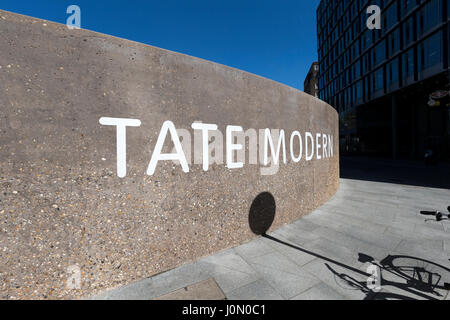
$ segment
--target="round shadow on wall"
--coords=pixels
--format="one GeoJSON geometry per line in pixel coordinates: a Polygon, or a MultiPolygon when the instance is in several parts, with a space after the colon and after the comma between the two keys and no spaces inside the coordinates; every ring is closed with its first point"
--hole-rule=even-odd
{"type": "Polygon", "coordinates": [[[249,225],[252,232],[257,235],[264,235],[268,230],[272,224],[275,216],[276,208],[275,200],[271,193],[267,192],[263,192],[258,195],[253,201],[249,213],[249,225]]]}

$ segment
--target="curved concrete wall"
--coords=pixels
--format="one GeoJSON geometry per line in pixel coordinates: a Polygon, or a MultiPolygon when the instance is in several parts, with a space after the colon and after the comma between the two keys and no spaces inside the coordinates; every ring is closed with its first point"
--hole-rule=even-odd
{"type": "MultiPolygon", "coordinates": [[[[338,190],[338,115],[329,105],[300,91],[248,73],[203,60],[145,45],[84,30],[70,30],[63,25],[0,11],[0,122],[0,175],[2,190],[0,197],[0,298],[66,298],[90,295],[102,290],[144,278],[255,237],[249,225],[249,211],[254,199],[261,193],[273,195],[276,211],[271,230],[301,217],[327,201],[338,190]],[[229,169],[226,162],[226,128],[230,125],[258,131],[269,128],[277,148],[276,129],[285,130],[287,163],[280,162],[278,170],[265,172],[260,158],[256,164],[244,163],[243,168],[229,169]],[[146,174],[161,129],[165,121],[170,121],[185,137],[182,142],[189,172],[184,172],[180,164],[172,161],[158,161],[153,175],[146,174]],[[202,131],[191,129],[195,121],[216,125],[223,134],[223,163],[217,150],[210,155],[219,161],[210,165],[207,172],[202,168],[202,131]],[[101,125],[98,121],[103,117],[140,119],[140,127],[126,127],[126,175],[122,178],[117,177],[116,126],[101,125]],[[290,136],[297,129],[303,141],[303,158],[295,163],[290,153],[290,136]],[[65,285],[71,271],[77,274],[78,267],[81,273],[81,289],[71,290],[65,285]],[[312,160],[306,161],[306,150],[312,148],[316,151],[312,160]],[[190,135],[192,151],[187,150],[190,135]]],[[[165,141],[163,152],[171,152],[170,133],[165,141]]],[[[300,151],[298,136],[294,136],[294,155],[300,151]]],[[[210,132],[216,142],[220,141],[219,132],[210,132]]],[[[246,143],[247,157],[254,145],[246,143]]]]}

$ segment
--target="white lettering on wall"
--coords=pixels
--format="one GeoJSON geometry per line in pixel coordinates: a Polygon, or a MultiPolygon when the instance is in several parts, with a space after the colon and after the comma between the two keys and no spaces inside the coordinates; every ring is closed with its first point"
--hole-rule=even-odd
{"type": "Polygon", "coordinates": [[[268,159],[268,144],[270,147],[271,153],[273,156],[274,161],[273,162],[276,166],[279,162],[279,158],[280,154],[281,146],[283,146],[283,162],[286,163],[286,156],[285,137],[284,130],[280,130],[279,134],[278,143],[277,149],[275,153],[274,148],[274,144],[272,139],[271,130],[267,128],[268,129],[265,129],[264,152],[264,165],[268,165],[269,164],[268,159]]]}
{"type": "Polygon", "coordinates": [[[328,157],[327,146],[328,143],[327,136],[326,134],[322,134],[322,143],[323,157],[326,158],[328,157]]]}
{"type": "Polygon", "coordinates": [[[243,162],[234,162],[233,159],[233,151],[242,150],[244,145],[240,144],[235,144],[233,143],[234,135],[233,137],[233,132],[243,132],[243,128],[239,126],[227,126],[226,131],[226,151],[227,167],[230,169],[236,169],[241,168],[245,165],[244,164],[243,162]]]}
{"type": "Polygon", "coordinates": [[[203,169],[204,171],[208,171],[209,167],[209,138],[208,131],[213,131],[217,130],[218,126],[214,124],[193,123],[191,127],[195,130],[201,130],[202,132],[202,145],[203,165],[203,169]]]}
{"type": "Polygon", "coordinates": [[[305,135],[305,143],[306,161],[309,161],[313,159],[314,153],[314,143],[313,136],[310,132],[306,132],[305,135]],[[312,153],[308,154],[309,146],[309,142],[307,141],[310,141],[311,147],[311,152],[312,153]]]}
{"type": "Polygon", "coordinates": [[[99,123],[103,125],[116,126],[117,144],[116,150],[117,158],[117,173],[118,177],[122,178],[126,176],[126,127],[138,127],[141,125],[141,121],[137,119],[112,118],[109,117],[103,117],[99,119],[99,123]]]}
{"type": "Polygon", "coordinates": [[[321,149],[322,145],[321,147],[320,140],[321,135],[322,134],[318,133],[316,135],[316,156],[318,160],[322,159],[321,155],[320,154],[319,149],[321,149]]]}
{"type": "Polygon", "coordinates": [[[292,160],[296,163],[297,163],[301,160],[302,156],[303,149],[302,142],[302,138],[300,132],[296,131],[293,131],[291,135],[290,142],[290,152],[292,160]],[[298,137],[299,143],[299,156],[297,157],[295,157],[294,152],[294,138],[297,137],[298,137]]]}
{"type": "MultiPolygon", "coordinates": [[[[243,168],[246,162],[246,150],[248,145],[248,162],[252,165],[258,164],[258,153],[261,165],[260,175],[273,175],[278,172],[281,154],[283,163],[287,164],[285,133],[284,129],[260,129],[259,132],[253,128],[246,131],[240,126],[228,125],[226,129],[226,166],[229,170],[243,168]]],[[[189,165],[192,165],[191,146],[192,140],[191,131],[184,129],[176,129],[174,123],[170,121],[165,121],[160,130],[147,170],[147,175],[154,175],[159,161],[172,161],[176,166],[180,165],[185,174],[189,172],[189,165]],[[163,153],[164,144],[169,132],[173,146],[170,153],[163,153]]],[[[201,164],[205,172],[209,170],[211,164],[223,164],[223,135],[216,124],[206,124],[199,122],[194,122],[191,126],[194,131],[194,146],[199,146],[194,148],[194,165],[201,164]],[[212,143],[209,138],[213,138],[212,143]]],[[[312,161],[315,155],[317,160],[327,159],[334,156],[333,143],[333,136],[322,132],[314,135],[310,132],[301,133],[294,130],[290,136],[289,146],[290,160],[294,163],[300,162],[303,158],[307,161],[312,161]]],[[[98,120],[103,125],[116,127],[117,176],[123,179],[126,175],[127,147],[126,133],[127,127],[141,127],[141,121],[137,119],[103,117],[98,120]]]]}
{"type": "Polygon", "coordinates": [[[184,153],[177,133],[174,124],[170,121],[165,121],[162,127],[159,135],[157,141],[154,152],[152,154],[150,162],[147,171],[147,175],[153,175],[155,171],[158,161],[171,160],[177,160],[181,163],[182,168],[185,173],[189,172],[189,167],[187,163],[186,158],[184,153]],[[166,154],[162,153],[162,149],[168,132],[170,132],[170,135],[175,148],[176,153],[172,153],[166,154]]]}

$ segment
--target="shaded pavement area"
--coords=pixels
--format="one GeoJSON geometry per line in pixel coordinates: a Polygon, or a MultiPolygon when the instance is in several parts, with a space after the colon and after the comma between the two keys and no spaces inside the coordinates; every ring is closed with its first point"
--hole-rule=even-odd
{"type": "Polygon", "coordinates": [[[341,157],[340,166],[340,178],[368,181],[374,181],[419,186],[450,189],[450,163],[442,163],[435,165],[425,165],[423,161],[411,160],[394,161],[389,159],[360,157],[341,157]]]}

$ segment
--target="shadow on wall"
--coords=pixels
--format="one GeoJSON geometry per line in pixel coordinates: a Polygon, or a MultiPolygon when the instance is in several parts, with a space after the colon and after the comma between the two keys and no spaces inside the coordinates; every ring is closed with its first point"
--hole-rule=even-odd
{"type": "Polygon", "coordinates": [[[274,221],[276,209],[276,205],[275,200],[272,194],[268,192],[261,193],[254,199],[250,208],[248,220],[249,220],[249,225],[252,232],[257,235],[265,235],[274,221]]]}
{"type": "Polygon", "coordinates": [[[377,272],[373,273],[366,272],[348,265],[266,234],[274,220],[276,211],[276,203],[272,194],[265,192],[260,194],[254,199],[249,212],[249,225],[252,232],[265,238],[311,255],[324,261],[327,268],[334,276],[337,285],[348,290],[359,290],[365,294],[364,300],[414,300],[419,299],[436,300],[443,299],[449,294],[450,286],[450,269],[431,261],[411,256],[389,255],[379,262],[367,254],[358,253],[358,261],[376,268],[377,272]],[[335,267],[342,267],[346,272],[339,272],[335,267]],[[398,293],[387,292],[391,289],[395,289],[398,293]],[[375,288],[370,284],[376,283],[375,288]],[[330,264],[335,265],[334,269],[330,264]]]}

